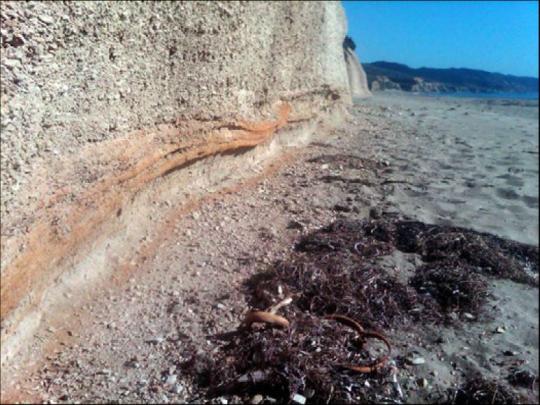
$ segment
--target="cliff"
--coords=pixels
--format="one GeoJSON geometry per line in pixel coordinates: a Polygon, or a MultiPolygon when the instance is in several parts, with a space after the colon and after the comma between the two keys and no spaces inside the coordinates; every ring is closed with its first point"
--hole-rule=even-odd
{"type": "Polygon", "coordinates": [[[1,152],[1,248],[2,252],[1,277],[2,361],[19,351],[58,301],[68,305],[59,292],[69,283],[73,295],[90,286],[92,280],[118,270],[118,256],[128,261],[130,252],[139,249],[140,231],[159,219],[147,213],[153,203],[164,207],[185,203],[194,180],[185,170],[196,162],[211,161],[201,175],[217,183],[225,176],[240,175],[243,167],[239,159],[249,151],[260,150],[249,159],[273,152],[278,137],[281,143],[294,142],[323,123],[339,117],[350,102],[349,80],[342,46],[347,24],[340,3],[282,2],[5,2],[1,6],[1,83],[2,87],[1,152]],[[229,163],[217,164],[218,157],[229,163]]]}
{"type": "Polygon", "coordinates": [[[429,92],[465,92],[484,93],[501,92],[538,93],[538,79],[531,77],[521,77],[488,72],[479,70],[460,68],[441,69],[429,68],[414,69],[402,64],[387,62],[364,63],[364,67],[367,74],[370,89],[374,91],[387,89],[408,91],[429,92]]]}
{"type": "Polygon", "coordinates": [[[355,52],[356,46],[351,38],[347,36],[343,44],[344,55],[346,64],[350,90],[353,97],[362,98],[371,96],[370,90],[369,90],[367,77],[358,57],[355,52]]]}
{"type": "Polygon", "coordinates": [[[355,52],[349,48],[345,48],[344,52],[347,69],[350,90],[353,97],[365,98],[371,96],[371,94],[368,87],[368,83],[366,75],[358,58],[355,52]]]}

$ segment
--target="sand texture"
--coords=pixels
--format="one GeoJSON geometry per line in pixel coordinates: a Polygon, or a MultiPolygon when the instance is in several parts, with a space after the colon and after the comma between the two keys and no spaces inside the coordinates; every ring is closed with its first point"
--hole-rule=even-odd
{"type": "Polygon", "coordinates": [[[374,146],[377,155],[393,163],[395,169],[388,182],[393,182],[394,190],[390,200],[395,202],[404,213],[430,223],[450,223],[496,234],[510,239],[538,245],[538,138],[538,103],[531,101],[498,101],[451,98],[432,98],[417,96],[405,96],[399,93],[377,93],[376,97],[366,103],[379,106],[380,115],[397,120],[408,134],[393,134],[388,138],[378,137],[374,146]]]}
{"type": "MultiPolygon", "coordinates": [[[[151,222],[131,223],[128,233],[115,239],[87,259],[87,269],[107,262],[113,276],[85,281],[94,287],[81,293],[75,279],[62,280],[64,301],[49,302],[39,328],[18,363],[2,369],[2,401],[109,402],[227,402],[288,401],[302,397],[330,400],[407,403],[461,402],[473,398],[528,403],[538,401],[538,246],[518,244],[531,254],[518,256],[520,267],[508,272],[497,265],[520,250],[508,249],[498,260],[478,237],[497,242],[497,237],[446,227],[453,224],[535,244],[536,213],[524,199],[502,198],[493,186],[468,198],[466,181],[510,187],[502,176],[509,168],[489,171],[475,162],[501,161],[503,152],[494,147],[501,138],[481,143],[479,132],[529,131],[530,137],[516,134],[510,143],[534,153],[537,107],[445,99],[376,95],[373,100],[356,105],[338,130],[324,127],[314,133],[307,147],[304,128],[295,142],[288,141],[280,155],[253,151],[240,165],[234,155],[214,159],[212,165],[200,160],[174,173],[172,180],[191,184],[189,194],[180,198],[152,193],[121,217],[135,218],[143,204],[151,222]],[[352,332],[318,319],[332,299],[312,301],[310,312],[301,299],[325,286],[327,293],[340,298],[357,321],[384,334],[392,346],[389,362],[375,373],[353,374],[330,365],[317,384],[296,374],[273,388],[254,384],[249,390],[212,392],[207,378],[241,378],[235,362],[269,342],[277,346],[303,338],[300,330],[312,330],[314,342],[279,362],[300,371],[313,364],[302,360],[302,352],[326,354],[334,346],[346,351],[352,332]],[[264,309],[268,302],[276,301],[292,288],[295,292],[293,303],[279,312],[291,321],[292,335],[282,330],[265,328],[234,336],[249,308],[264,309]],[[466,235],[479,243],[478,256],[461,254],[456,262],[443,257],[468,247],[457,243],[439,251],[443,258],[429,258],[429,250],[437,246],[437,232],[455,233],[458,241],[466,235]],[[394,242],[385,235],[394,223],[438,223],[435,234],[427,224],[414,225],[427,230],[420,245],[411,245],[415,233],[394,242]],[[315,290],[296,290],[287,270],[308,257],[312,264],[315,290]],[[247,280],[257,280],[260,273],[286,270],[280,282],[267,284],[265,296],[254,296],[246,286],[247,280]],[[128,256],[115,249],[128,235],[136,246],[128,256]],[[318,282],[316,277],[336,275],[339,268],[348,283],[318,282]],[[451,274],[461,296],[443,295],[451,274]],[[487,210],[493,220],[479,219],[479,205],[487,210]],[[430,273],[444,277],[439,284],[429,285],[430,273]],[[284,389],[296,378],[308,385],[294,385],[294,392],[284,389]],[[353,301],[355,293],[372,294],[368,300],[353,301]],[[328,231],[342,224],[354,233],[328,231]],[[218,178],[205,177],[209,168],[224,175],[218,178]],[[464,204],[447,201],[456,193],[464,204]],[[455,139],[479,146],[466,148],[455,139]],[[348,279],[358,273],[358,286],[348,279]],[[491,144],[492,159],[483,149],[491,144]],[[466,152],[453,156],[456,146],[466,152]],[[451,162],[456,170],[440,168],[451,162]],[[242,168],[242,178],[232,167],[242,168]],[[474,136],[464,132],[473,127],[474,136]]],[[[514,153],[526,160],[508,163],[524,185],[511,189],[519,196],[533,196],[538,181],[525,175],[538,169],[529,153],[518,154],[514,145],[514,153]]]]}

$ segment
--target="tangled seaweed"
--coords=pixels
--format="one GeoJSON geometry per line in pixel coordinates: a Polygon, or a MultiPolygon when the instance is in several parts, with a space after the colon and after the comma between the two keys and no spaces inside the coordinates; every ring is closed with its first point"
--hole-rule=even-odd
{"type": "MultiPolygon", "coordinates": [[[[334,322],[312,315],[288,311],[287,315],[291,322],[291,328],[287,330],[264,328],[257,330],[246,330],[238,332],[222,350],[224,357],[217,361],[209,357],[194,356],[185,366],[186,371],[196,370],[210,390],[210,397],[226,394],[250,395],[257,394],[266,394],[282,402],[287,402],[297,393],[301,393],[311,402],[351,402],[366,401],[368,393],[363,383],[365,377],[350,372],[340,365],[353,363],[359,364],[371,361],[377,355],[373,350],[369,350],[353,331],[334,322]]],[[[383,381],[385,370],[378,374],[374,374],[370,377],[383,381]]]]}
{"type": "Polygon", "coordinates": [[[510,373],[507,378],[510,384],[530,389],[534,389],[534,385],[538,385],[538,376],[529,370],[525,369],[520,369],[513,367],[510,373]]]}
{"type": "Polygon", "coordinates": [[[479,376],[475,376],[453,392],[452,398],[450,404],[478,405],[491,404],[497,405],[501,404],[515,404],[521,402],[519,396],[511,392],[503,385],[495,381],[488,380],[479,376]]]}
{"type": "MultiPolygon", "coordinates": [[[[364,385],[366,375],[352,372],[342,365],[368,363],[379,357],[382,346],[376,342],[364,342],[359,333],[324,319],[326,315],[339,314],[353,318],[365,328],[381,332],[403,327],[414,322],[444,322],[448,313],[465,312],[480,314],[487,299],[487,277],[503,277],[533,285],[537,283],[538,261],[538,248],[462,228],[432,225],[388,217],[369,221],[338,221],[300,239],[288,260],[279,262],[245,282],[247,298],[251,308],[262,310],[273,305],[285,296],[292,296],[294,301],[280,312],[291,323],[288,329],[277,329],[266,326],[258,329],[242,329],[221,337],[229,342],[213,357],[199,353],[184,364],[186,371],[194,374],[200,384],[207,387],[210,396],[229,394],[245,395],[266,394],[281,402],[290,402],[295,394],[301,394],[310,402],[377,402],[383,389],[388,396],[388,366],[369,375],[371,385],[364,385]],[[418,254],[424,262],[416,269],[408,284],[398,280],[378,264],[377,258],[390,254],[395,250],[418,254]]],[[[487,402],[505,403],[514,399],[513,395],[490,382],[474,378],[454,394],[453,403],[481,403],[487,402]]]]}
{"type": "Polygon", "coordinates": [[[415,287],[418,292],[427,293],[434,299],[435,303],[438,307],[432,309],[438,312],[450,313],[454,312],[461,313],[467,312],[473,314],[479,314],[487,300],[487,293],[488,287],[484,278],[473,268],[469,267],[458,267],[444,262],[437,266],[431,265],[425,265],[418,268],[414,277],[410,280],[410,284],[415,287]]]}
{"type": "Polygon", "coordinates": [[[518,282],[533,285],[538,285],[538,268],[539,254],[538,247],[504,239],[487,233],[482,233],[469,229],[458,227],[435,225],[431,225],[416,221],[406,221],[402,220],[390,221],[383,219],[378,221],[373,221],[364,227],[365,232],[377,239],[391,244],[400,251],[419,254],[425,262],[435,262],[446,261],[452,263],[457,267],[466,266],[475,266],[484,274],[500,278],[506,278],[518,282]]]}

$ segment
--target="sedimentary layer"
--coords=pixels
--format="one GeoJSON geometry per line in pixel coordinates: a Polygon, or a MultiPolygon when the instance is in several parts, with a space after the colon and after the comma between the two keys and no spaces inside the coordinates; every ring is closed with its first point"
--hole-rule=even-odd
{"type": "MultiPolygon", "coordinates": [[[[68,3],[46,2],[2,2],[2,38],[1,239],[2,259],[1,280],[2,359],[14,354],[38,326],[44,303],[63,276],[77,267],[120,229],[117,223],[121,217],[124,228],[139,223],[149,227],[152,223],[127,207],[141,195],[150,191],[163,192],[156,183],[196,162],[241,153],[272,142],[276,134],[296,134],[295,129],[317,123],[350,102],[349,82],[342,46],[347,24],[340,3],[134,2],[88,2],[68,3]]],[[[115,266],[100,256],[99,265],[83,266],[87,273],[115,266]]],[[[118,249],[134,249],[130,239],[118,245],[118,249]]]]}

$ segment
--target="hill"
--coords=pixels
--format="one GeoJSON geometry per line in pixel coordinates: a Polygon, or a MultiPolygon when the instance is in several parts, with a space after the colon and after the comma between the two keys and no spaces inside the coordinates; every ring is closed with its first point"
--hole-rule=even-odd
{"type": "Polygon", "coordinates": [[[480,93],[503,92],[538,92],[538,78],[507,75],[479,70],[463,68],[451,68],[445,69],[424,67],[416,69],[403,64],[381,61],[362,64],[368,77],[369,86],[371,90],[396,89],[406,91],[437,92],[446,92],[467,91],[480,93]]]}

